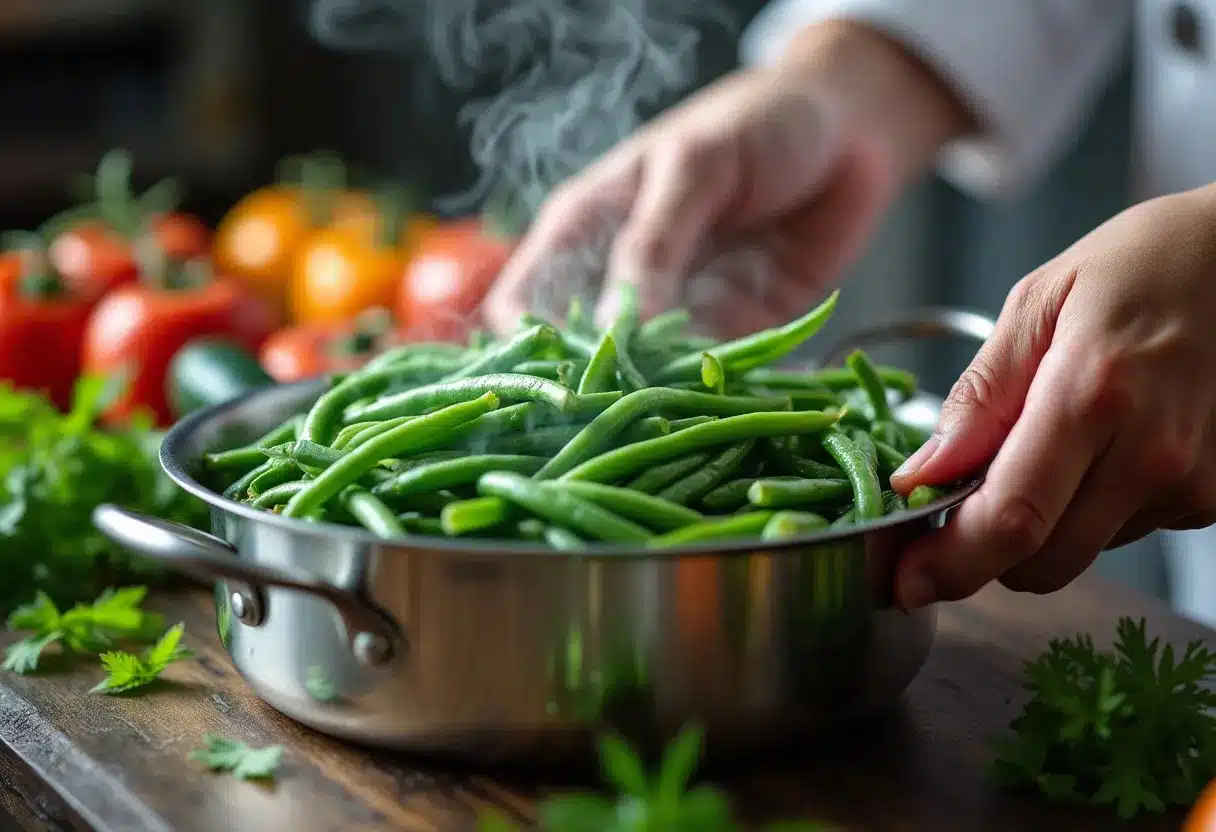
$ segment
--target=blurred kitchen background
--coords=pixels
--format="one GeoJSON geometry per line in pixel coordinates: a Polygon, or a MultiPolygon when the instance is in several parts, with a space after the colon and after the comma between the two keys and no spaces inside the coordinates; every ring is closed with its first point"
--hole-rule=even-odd
{"type": "MultiPolygon", "coordinates": [[[[0,228],[30,227],[66,205],[65,186],[74,172],[91,170],[104,149],[122,145],[133,152],[140,181],[178,174],[189,184],[188,206],[213,223],[239,196],[270,179],[277,158],[320,148],[335,149],[357,164],[419,184],[434,195],[466,188],[476,177],[456,115],[461,100],[430,82],[423,50],[405,47],[396,54],[354,55],[333,51],[313,41],[307,27],[308,2],[299,0],[0,0],[0,228]]],[[[932,181],[917,189],[893,212],[843,297],[835,332],[898,310],[929,303],[958,305],[995,315],[1008,288],[1023,274],[1126,204],[1129,84],[1122,76],[1108,92],[1082,140],[1045,185],[1015,202],[995,207],[977,204],[941,182],[932,181]]],[[[1172,591],[1156,542],[1148,540],[1103,557],[1100,572],[1166,598],[1172,591]]],[[[931,387],[944,392],[970,353],[949,346],[881,355],[911,363],[931,387]]],[[[738,42],[715,27],[700,42],[700,84],[734,67],[738,42]]],[[[741,23],[763,6],[761,0],[732,0],[741,23]]]]}

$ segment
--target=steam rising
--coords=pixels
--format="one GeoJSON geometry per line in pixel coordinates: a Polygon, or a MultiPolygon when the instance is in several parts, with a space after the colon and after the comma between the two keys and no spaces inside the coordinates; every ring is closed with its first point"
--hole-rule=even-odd
{"type": "MultiPolygon", "coordinates": [[[[315,37],[332,46],[356,51],[427,49],[439,81],[471,97],[458,113],[461,123],[469,128],[471,156],[479,171],[478,180],[464,192],[444,198],[442,207],[457,212],[472,210],[488,199],[503,199],[529,221],[553,187],[588,165],[695,83],[697,48],[703,30],[714,26],[733,33],[735,23],[725,0],[313,0],[311,24],[315,37]]],[[[572,294],[588,295],[601,278],[619,218],[606,217],[579,248],[555,255],[535,282],[535,311],[553,310],[572,294]]],[[[699,281],[701,294],[720,280],[699,281]]]]}

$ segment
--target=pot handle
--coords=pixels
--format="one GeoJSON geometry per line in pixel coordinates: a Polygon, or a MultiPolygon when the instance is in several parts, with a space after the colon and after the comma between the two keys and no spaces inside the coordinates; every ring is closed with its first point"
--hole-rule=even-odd
{"type": "Polygon", "coordinates": [[[885,320],[853,331],[831,345],[824,354],[823,365],[829,365],[841,359],[852,350],[876,344],[896,341],[943,337],[951,337],[983,343],[990,337],[995,328],[995,322],[986,316],[970,311],[941,307],[925,307],[920,309],[899,313],[885,320]]]}
{"type": "Polygon", "coordinates": [[[342,617],[351,649],[357,659],[364,664],[379,665],[389,661],[404,639],[392,619],[353,593],[307,576],[238,560],[236,547],[219,538],[185,525],[102,503],[93,510],[92,519],[96,528],[116,544],[205,582],[226,581],[230,590],[233,616],[248,626],[258,627],[265,618],[263,588],[272,587],[300,592],[328,601],[342,617]]]}

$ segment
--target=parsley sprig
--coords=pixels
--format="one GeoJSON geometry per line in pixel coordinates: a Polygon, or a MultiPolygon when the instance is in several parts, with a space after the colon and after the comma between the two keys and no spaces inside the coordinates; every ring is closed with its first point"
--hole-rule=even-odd
{"type": "Polygon", "coordinates": [[[158,680],[162,672],[172,663],[193,656],[192,652],[180,644],[185,624],[179,623],[165,632],[156,644],[140,655],[119,651],[101,653],[100,660],[108,675],[89,692],[96,693],[106,693],[111,694],[124,693],[147,686],[158,680]]]}
{"type": "Polygon", "coordinates": [[[213,771],[229,772],[235,777],[242,780],[259,779],[272,779],[281,763],[283,748],[280,744],[262,748],[254,748],[236,740],[209,734],[204,738],[204,747],[191,752],[190,759],[201,762],[213,771]]]}
{"type": "Polygon", "coordinates": [[[1216,773],[1216,694],[1206,686],[1216,675],[1216,656],[1196,640],[1178,654],[1172,646],[1147,637],[1145,622],[1123,618],[1117,624],[1117,638],[1112,651],[1098,651],[1089,635],[1051,641],[1048,651],[1026,664],[1024,684],[1032,697],[1011,724],[1012,735],[996,740],[993,773],[1005,785],[1033,788],[1052,801],[1113,806],[1124,820],[1145,812],[1161,812],[1170,806],[1190,806],[1216,773]]]}
{"type": "Polygon", "coordinates": [[[21,674],[36,670],[44,652],[55,644],[66,654],[96,655],[123,641],[148,641],[164,629],[163,619],[155,613],[140,609],[147,591],[144,586],[107,590],[91,604],[79,604],[62,613],[49,596],[39,590],[33,603],[18,607],[8,619],[8,627],[13,630],[32,631],[30,635],[10,645],[5,652],[2,669],[21,674]]]}
{"type": "MultiPolygon", "coordinates": [[[[602,775],[617,792],[615,797],[589,793],[574,793],[553,797],[541,804],[538,810],[539,828],[548,832],[734,832],[744,828],[734,819],[729,798],[723,791],[707,784],[689,787],[701,756],[704,735],[701,727],[687,726],[667,747],[658,772],[650,776],[639,754],[619,736],[608,734],[601,737],[599,747],[602,775]]],[[[479,832],[516,832],[520,828],[500,813],[488,812],[479,819],[479,832]]],[[[783,822],[766,828],[771,832],[827,832],[829,827],[813,822],[783,822]]]]}

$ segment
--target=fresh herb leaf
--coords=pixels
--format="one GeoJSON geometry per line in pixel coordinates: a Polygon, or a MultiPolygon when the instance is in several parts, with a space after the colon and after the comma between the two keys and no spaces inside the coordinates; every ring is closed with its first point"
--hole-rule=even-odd
{"type": "Polygon", "coordinates": [[[1216,693],[1207,687],[1216,675],[1216,656],[1199,642],[1191,642],[1180,655],[1158,638],[1148,639],[1145,622],[1124,617],[1118,622],[1116,642],[1111,651],[1098,651],[1089,635],[1051,641],[1047,651],[1025,665],[1024,684],[1031,697],[1011,724],[1012,734],[995,740],[992,773],[1004,785],[1034,789],[1053,802],[1111,805],[1124,820],[1145,812],[1160,813],[1170,806],[1190,806],[1216,773],[1216,693]]]}
{"type": "Polygon", "coordinates": [[[242,742],[216,735],[207,734],[204,740],[204,747],[191,752],[190,759],[200,762],[212,770],[228,772],[241,780],[258,779],[272,779],[280,766],[283,750],[281,744],[262,748],[253,748],[242,742]]]}
{"type": "Polygon", "coordinates": [[[106,378],[84,377],[77,383],[72,411],[60,414],[44,397],[0,383],[0,552],[0,614],[6,614],[22,601],[42,590],[61,607],[90,599],[104,586],[132,581],[146,583],[163,575],[158,566],[136,558],[109,541],[92,526],[91,512],[103,501],[204,529],[209,519],[204,504],[177,488],[161,471],[157,457],[161,437],[144,418],[119,429],[102,431],[95,426],[98,415],[121,393],[127,377],[120,373],[106,378]]]}
{"type": "MultiPolygon", "coordinates": [[[[734,820],[728,796],[719,789],[704,785],[687,790],[700,757],[705,732],[698,726],[687,726],[667,747],[660,770],[654,778],[648,777],[640,757],[624,740],[615,735],[601,736],[599,745],[602,774],[619,791],[616,799],[598,794],[572,793],[549,798],[538,807],[539,828],[548,832],[635,832],[652,829],[667,832],[736,832],[743,828],[734,820]]],[[[479,818],[478,832],[511,832],[520,828],[499,812],[489,811],[479,818]]],[[[772,832],[828,832],[828,827],[815,822],[798,821],[775,824],[764,828],[772,832]]]]}
{"type": "Polygon", "coordinates": [[[92,693],[125,693],[148,685],[157,680],[170,663],[191,657],[192,653],[180,644],[185,625],[180,623],[165,632],[159,640],[141,656],[121,651],[102,652],[100,659],[108,676],[91,690],[92,693]]]}
{"type": "Polygon", "coordinates": [[[122,641],[147,641],[164,630],[163,618],[140,608],[146,593],[146,587],[130,587],[117,590],[109,589],[90,604],[78,604],[62,614],[48,595],[39,591],[32,603],[20,606],[9,615],[8,626],[11,630],[34,631],[32,635],[8,646],[2,668],[18,673],[25,673],[35,670],[45,649],[57,643],[65,653],[97,654],[122,641]]]}

